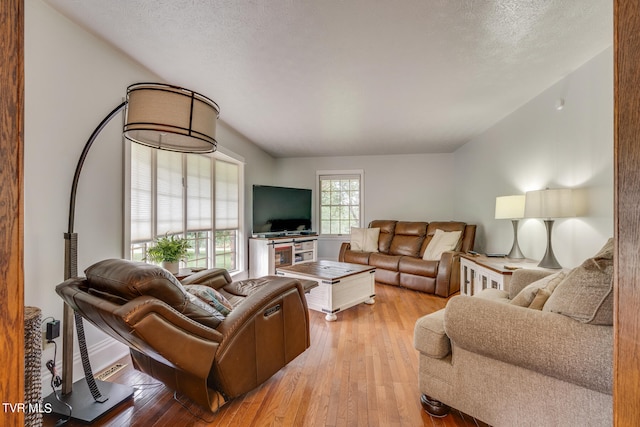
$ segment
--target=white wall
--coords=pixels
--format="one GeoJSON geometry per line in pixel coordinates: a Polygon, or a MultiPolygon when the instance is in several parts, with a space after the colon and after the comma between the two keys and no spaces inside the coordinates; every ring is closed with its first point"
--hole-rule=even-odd
{"type": "MultiPolygon", "coordinates": [[[[50,316],[61,319],[63,303],[53,288],[63,280],[64,245],[63,234],[67,229],[69,194],[74,171],[82,149],[91,132],[106,115],[123,100],[127,85],[141,81],[162,81],[162,79],[69,21],[41,0],[26,0],[25,5],[25,138],[24,169],[25,221],[24,240],[25,304],[40,307],[44,318],[50,316]]],[[[123,191],[123,150],[120,114],[103,130],[90,152],[83,169],[78,188],[75,229],[79,237],[78,271],[80,275],[86,267],[101,259],[123,256],[123,191]]],[[[217,137],[220,146],[244,157],[246,164],[245,186],[270,178],[274,162],[272,158],[235,131],[220,122],[217,137]]],[[[86,331],[95,372],[113,362],[117,355],[110,338],[88,325],[86,331]]],[[[53,357],[53,348],[47,348],[43,356],[43,362],[53,357]]],[[[82,377],[82,371],[76,363],[74,378],[82,377]]],[[[250,213],[243,221],[249,225],[250,213]]],[[[223,104],[221,119],[225,116],[223,104]]],[[[206,94],[214,99],[216,94],[206,94]]]]}
{"type": "MultiPolygon", "coordinates": [[[[313,189],[316,198],[316,170],[350,170],[359,169],[364,171],[364,226],[374,219],[389,219],[422,221],[441,220],[455,220],[453,195],[454,187],[454,154],[418,154],[412,155],[332,157],[278,159],[275,175],[275,183],[279,185],[313,189]]],[[[350,237],[346,236],[339,239],[319,239],[318,257],[324,259],[337,259],[340,243],[350,237]]],[[[314,199],[314,226],[317,231],[317,207],[314,199]]]]}
{"type": "MultiPolygon", "coordinates": [[[[513,238],[511,221],[494,219],[495,197],[545,188],[571,187],[577,189],[578,199],[587,204],[577,218],[556,220],[553,232],[553,245],[556,256],[563,266],[572,267],[597,251],[613,233],[613,51],[609,48],[505,118],[452,154],[435,154],[278,159],[274,184],[315,189],[315,171],[329,169],[363,169],[365,173],[365,224],[374,219],[425,220],[461,220],[478,225],[476,249],[485,252],[509,252],[513,238]],[[565,104],[562,110],[556,110],[557,99],[564,99],[565,104]]],[[[546,248],[546,234],[543,222],[534,218],[520,221],[519,242],[526,257],[541,260],[546,248]]],[[[336,259],[341,241],[349,238],[319,240],[319,258],[336,259]]],[[[314,218],[318,214],[314,205],[314,218]]]]}
{"type": "MultiPolygon", "coordinates": [[[[555,220],[553,232],[553,248],[559,263],[566,267],[573,267],[596,252],[613,233],[613,49],[609,48],[471,141],[455,152],[456,186],[455,212],[459,218],[479,225],[476,250],[491,252],[509,252],[513,237],[511,221],[494,219],[495,196],[523,194],[527,191],[548,188],[574,188],[586,206],[577,218],[555,220]],[[565,99],[564,109],[556,110],[557,99],[565,99]]],[[[519,233],[520,246],[525,256],[534,259],[541,259],[546,249],[546,235],[544,224],[539,219],[525,219],[520,222],[519,233]]]]}

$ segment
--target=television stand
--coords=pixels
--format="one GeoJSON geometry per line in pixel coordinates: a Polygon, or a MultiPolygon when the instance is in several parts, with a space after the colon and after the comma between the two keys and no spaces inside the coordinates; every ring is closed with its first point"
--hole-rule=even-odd
{"type": "Polygon", "coordinates": [[[317,236],[315,233],[311,235],[304,235],[297,231],[296,234],[281,236],[254,237],[249,239],[249,277],[254,278],[276,274],[276,268],[298,264],[317,260],[317,236]]]}

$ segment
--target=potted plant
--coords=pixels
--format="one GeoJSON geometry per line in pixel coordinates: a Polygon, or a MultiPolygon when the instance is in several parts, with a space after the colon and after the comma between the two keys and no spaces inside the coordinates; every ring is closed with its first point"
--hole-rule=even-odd
{"type": "Polygon", "coordinates": [[[147,250],[147,259],[151,260],[152,262],[161,263],[162,267],[174,274],[177,274],[179,270],[179,261],[185,258],[190,244],[186,239],[172,235],[171,237],[166,235],[155,240],[155,244],[147,250]]]}

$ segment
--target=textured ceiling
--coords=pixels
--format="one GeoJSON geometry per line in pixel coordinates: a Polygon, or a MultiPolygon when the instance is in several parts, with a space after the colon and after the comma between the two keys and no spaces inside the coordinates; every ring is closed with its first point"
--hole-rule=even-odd
{"type": "Polygon", "coordinates": [[[262,0],[47,0],[55,9],[112,44],[172,84],[184,86],[213,98],[222,108],[220,119],[276,157],[452,152],[612,44],[612,0],[262,0]]]}

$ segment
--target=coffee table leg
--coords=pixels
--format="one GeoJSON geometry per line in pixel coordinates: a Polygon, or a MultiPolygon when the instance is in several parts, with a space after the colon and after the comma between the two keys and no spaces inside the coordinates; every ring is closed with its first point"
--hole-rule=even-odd
{"type": "Polygon", "coordinates": [[[367,300],[366,299],[365,304],[369,304],[370,305],[375,303],[375,299],[373,298],[371,298],[367,300]]]}
{"type": "Polygon", "coordinates": [[[335,321],[337,320],[337,316],[333,313],[330,313],[326,315],[325,318],[326,321],[335,321]]]}

